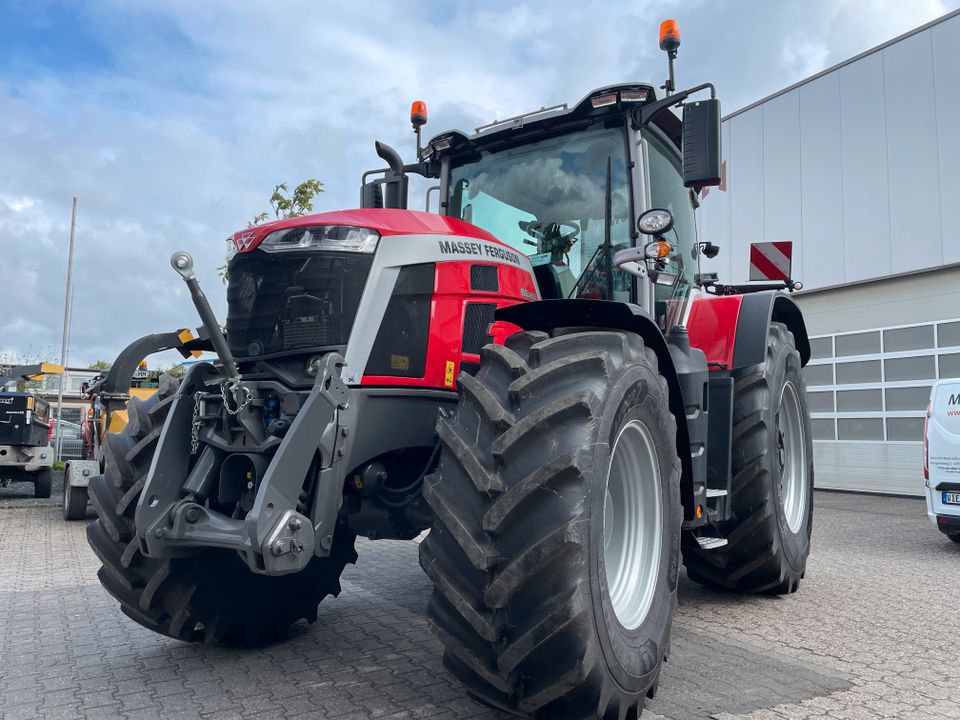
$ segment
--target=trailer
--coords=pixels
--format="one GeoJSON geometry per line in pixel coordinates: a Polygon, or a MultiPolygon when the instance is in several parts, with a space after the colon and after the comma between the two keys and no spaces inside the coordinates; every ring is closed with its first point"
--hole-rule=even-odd
{"type": "Polygon", "coordinates": [[[13,482],[31,482],[34,486],[34,497],[39,498],[49,498],[52,491],[54,448],[49,444],[50,408],[46,401],[28,392],[2,390],[14,380],[36,380],[47,374],[62,374],[64,368],[48,363],[15,366],[0,370],[0,486],[6,487],[13,482]]]}

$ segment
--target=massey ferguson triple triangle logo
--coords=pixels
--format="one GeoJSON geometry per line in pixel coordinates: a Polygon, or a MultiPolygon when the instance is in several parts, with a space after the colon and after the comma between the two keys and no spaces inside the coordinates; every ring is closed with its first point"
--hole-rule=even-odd
{"type": "Polygon", "coordinates": [[[234,240],[235,244],[239,252],[244,252],[250,248],[256,236],[254,231],[250,230],[246,231],[235,233],[234,240]]]}
{"type": "Polygon", "coordinates": [[[750,250],[750,264],[749,281],[785,281],[790,279],[792,256],[792,241],[778,242],[752,243],[750,250]]]}

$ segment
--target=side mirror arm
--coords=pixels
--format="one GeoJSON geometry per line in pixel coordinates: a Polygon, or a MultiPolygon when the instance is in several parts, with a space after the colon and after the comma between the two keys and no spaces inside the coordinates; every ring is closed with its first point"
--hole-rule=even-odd
{"type": "Polygon", "coordinates": [[[709,88],[712,98],[716,98],[716,89],[712,83],[706,83],[673,94],[658,101],[640,106],[633,112],[632,124],[634,129],[640,129],[648,124],[657,114],[666,109],[679,105],[688,97],[709,88]]]}

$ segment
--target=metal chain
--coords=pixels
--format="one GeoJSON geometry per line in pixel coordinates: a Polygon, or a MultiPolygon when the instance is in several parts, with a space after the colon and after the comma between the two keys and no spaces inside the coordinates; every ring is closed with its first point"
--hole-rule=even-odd
{"type": "MultiPolygon", "coordinates": [[[[201,411],[201,403],[202,391],[198,391],[194,393],[194,404],[190,443],[190,454],[193,455],[197,453],[199,448],[199,433],[202,423],[200,419],[201,411]]],[[[227,395],[227,386],[231,384],[229,381],[225,381],[220,385],[221,396],[227,413],[234,416],[246,408],[252,400],[252,393],[240,384],[237,384],[238,393],[241,392],[244,394],[244,400],[238,405],[236,409],[231,409],[227,395]]]]}
{"type": "Polygon", "coordinates": [[[223,382],[220,387],[225,409],[229,415],[234,416],[239,413],[249,405],[252,399],[252,393],[239,382],[235,385],[237,395],[242,391],[245,396],[244,400],[239,404],[235,410],[231,410],[227,396],[227,386],[232,384],[229,380],[223,382]]]}
{"type": "Polygon", "coordinates": [[[191,426],[190,455],[196,454],[199,448],[199,431],[201,426],[201,422],[199,418],[201,413],[200,400],[202,393],[198,391],[194,393],[195,404],[194,405],[192,427],[191,426]]]}

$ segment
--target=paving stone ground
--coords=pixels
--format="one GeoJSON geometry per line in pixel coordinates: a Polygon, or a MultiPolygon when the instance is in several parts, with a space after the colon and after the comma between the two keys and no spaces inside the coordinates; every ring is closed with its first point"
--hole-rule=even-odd
{"type": "MultiPolygon", "coordinates": [[[[83,523],[63,523],[59,509],[10,500],[14,485],[0,494],[0,573],[0,719],[25,718],[341,718],[345,720],[419,718],[504,718],[467,697],[441,668],[439,644],[428,631],[423,612],[431,588],[417,563],[415,543],[358,541],[359,563],[345,572],[341,597],[324,601],[317,624],[297,626],[286,642],[247,650],[188,645],[154,635],[126,619],[96,581],[97,560],[86,545],[83,523]]],[[[960,550],[926,521],[922,500],[816,493],[814,541],[806,579],[797,594],[778,598],[712,593],[683,579],[670,663],[666,666],[659,694],[643,717],[655,720],[772,720],[890,718],[920,720],[960,718],[960,550]]]]}

